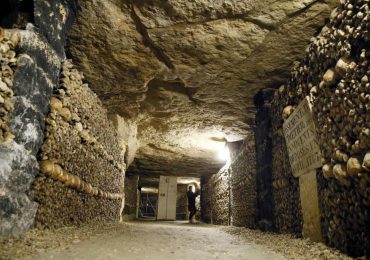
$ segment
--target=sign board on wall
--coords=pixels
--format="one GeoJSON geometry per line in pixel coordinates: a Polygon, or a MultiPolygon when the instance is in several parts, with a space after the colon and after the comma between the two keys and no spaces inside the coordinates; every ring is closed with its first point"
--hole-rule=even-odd
{"type": "Polygon", "coordinates": [[[293,174],[296,178],[312,170],[321,167],[322,165],[320,149],[317,140],[315,127],[312,115],[312,105],[308,97],[304,98],[295,110],[284,123],[283,126],[284,133],[288,151],[290,164],[292,169],[293,174]]]}

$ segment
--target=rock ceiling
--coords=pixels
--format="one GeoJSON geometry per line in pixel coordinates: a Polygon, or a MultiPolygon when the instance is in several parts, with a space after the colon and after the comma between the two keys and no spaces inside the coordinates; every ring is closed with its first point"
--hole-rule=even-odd
{"type": "Polygon", "coordinates": [[[253,97],[260,89],[277,87],[287,79],[292,62],[302,57],[310,38],[319,32],[337,1],[291,0],[266,0],[262,1],[248,0],[139,0],[135,1],[113,0],[80,0],[80,12],[69,36],[68,52],[85,76],[90,86],[100,97],[111,113],[116,113],[137,123],[139,148],[134,162],[130,168],[130,172],[139,172],[145,175],[168,174],[197,176],[214,173],[224,164],[215,156],[222,145],[221,140],[235,141],[243,139],[254,128],[254,112],[253,97]]]}

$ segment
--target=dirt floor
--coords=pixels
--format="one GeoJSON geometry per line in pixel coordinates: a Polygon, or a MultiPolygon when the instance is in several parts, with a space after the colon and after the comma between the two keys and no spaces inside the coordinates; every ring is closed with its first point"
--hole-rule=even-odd
{"type": "Polygon", "coordinates": [[[336,251],[328,248],[322,244],[313,243],[307,240],[297,239],[287,235],[270,234],[243,228],[217,226],[202,224],[189,224],[185,222],[168,222],[136,221],[136,222],[97,224],[92,223],[78,228],[72,227],[55,230],[32,230],[22,237],[0,241],[0,259],[116,259],[224,259],[277,259],[351,259],[336,251]]]}

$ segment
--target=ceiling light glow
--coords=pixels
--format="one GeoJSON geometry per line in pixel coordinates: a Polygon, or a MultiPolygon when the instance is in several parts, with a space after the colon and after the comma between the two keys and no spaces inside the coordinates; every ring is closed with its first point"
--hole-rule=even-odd
{"type": "Polygon", "coordinates": [[[218,159],[221,161],[226,162],[226,164],[230,164],[231,159],[230,158],[230,153],[228,148],[225,142],[224,145],[218,149],[218,159]]]}

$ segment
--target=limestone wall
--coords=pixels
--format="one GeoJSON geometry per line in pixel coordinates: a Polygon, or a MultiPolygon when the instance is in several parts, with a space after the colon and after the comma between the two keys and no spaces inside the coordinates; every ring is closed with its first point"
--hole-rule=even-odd
{"type": "Polygon", "coordinates": [[[121,117],[117,114],[109,114],[109,118],[113,123],[117,131],[117,135],[119,143],[120,149],[125,158],[125,162],[128,168],[133,161],[137,151],[138,146],[137,133],[137,126],[136,122],[126,118],[121,117]]]}
{"type": "Polygon", "coordinates": [[[124,198],[123,219],[126,220],[131,220],[136,218],[137,207],[138,201],[138,182],[139,176],[134,175],[132,176],[127,176],[127,174],[124,180],[124,194],[125,194],[124,198]]]}
{"type": "MultiPolygon", "coordinates": [[[[297,180],[291,177],[288,159],[281,131],[282,116],[288,117],[298,103],[307,95],[312,95],[316,127],[320,146],[324,159],[324,167],[317,172],[317,177],[319,189],[319,201],[321,212],[321,224],[325,242],[350,254],[358,256],[370,254],[370,231],[369,212],[370,198],[369,194],[370,182],[369,174],[370,126],[370,68],[369,3],[364,1],[341,1],[339,7],[332,12],[330,21],[322,30],[318,37],[313,38],[303,61],[295,64],[288,84],[276,91],[272,112],[273,122],[273,161],[274,177],[281,178],[280,188],[273,193],[276,199],[285,192],[290,192],[289,203],[296,202],[297,198],[296,192],[297,180]]],[[[276,212],[276,218],[281,220],[283,213],[276,212]]]]}
{"type": "Polygon", "coordinates": [[[75,69],[69,60],[63,63],[59,88],[55,90],[50,105],[50,111],[46,119],[45,139],[40,152],[41,175],[37,177],[34,183],[34,196],[39,205],[36,217],[37,224],[49,227],[57,227],[65,225],[78,224],[92,220],[119,220],[123,194],[123,181],[125,169],[124,158],[119,149],[116,130],[108,119],[106,110],[95,94],[83,82],[83,75],[75,69]],[[50,162],[54,163],[54,168],[50,169],[50,162]]]}

